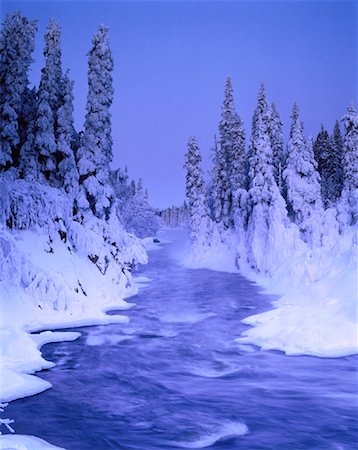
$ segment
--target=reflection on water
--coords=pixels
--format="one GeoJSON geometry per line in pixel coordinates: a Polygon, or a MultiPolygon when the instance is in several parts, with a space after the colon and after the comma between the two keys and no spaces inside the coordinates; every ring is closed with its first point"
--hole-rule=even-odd
{"type": "Polygon", "coordinates": [[[56,362],[57,366],[41,375],[54,385],[53,389],[34,397],[17,401],[8,406],[7,413],[16,420],[16,432],[23,434],[33,434],[71,450],[149,450],[182,448],[295,450],[300,449],[355,449],[358,441],[357,366],[358,358],[324,359],[309,357],[287,357],[278,352],[263,352],[251,346],[239,346],[233,341],[246,327],[239,322],[254,309],[258,312],[268,308],[270,298],[263,296],[258,287],[238,275],[201,270],[189,270],[178,265],[174,256],[181,244],[176,233],[177,241],[151,253],[150,264],[141,270],[143,288],[135,300],[137,307],[129,311],[130,323],[83,328],[81,338],[76,342],[46,345],[42,350],[46,358],[56,362]]]}

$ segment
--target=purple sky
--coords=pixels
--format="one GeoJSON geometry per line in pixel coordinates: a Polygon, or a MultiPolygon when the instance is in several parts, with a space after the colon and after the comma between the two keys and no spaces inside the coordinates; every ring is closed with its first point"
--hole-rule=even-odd
{"type": "Polygon", "coordinates": [[[232,77],[237,108],[245,123],[249,135],[252,115],[260,82],[264,80],[269,98],[275,102],[284,124],[286,136],[289,128],[289,117],[294,100],[299,102],[306,132],[315,136],[322,122],[331,131],[335,120],[343,115],[349,102],[357,99],[357,2],[353,1],[202,1],[63,1],[3,1],[1,14],[16,10],[39,22],[31,81],[38,84],[43,58],[43,37],[48,18],[53,17],[62,25],[63,66],[70,69],[71,76],[75,81],[75,115],[77,128],[81,129],[84,119],[87,88],[87,52],[91,45],[91,37],[100,22],[108,24],[115,65],[114,77],[115,99],[112,109],[114,166],[128,166],[130,176],[134,178],[142,177],[153,205],[159,207],[182,203],[184,196],[184,180],[183,161],[189,135],[196,135],[203,153],[205,168],[209,168],[209,152],[219,120],[225,80],[228,75],[232,77]]]}

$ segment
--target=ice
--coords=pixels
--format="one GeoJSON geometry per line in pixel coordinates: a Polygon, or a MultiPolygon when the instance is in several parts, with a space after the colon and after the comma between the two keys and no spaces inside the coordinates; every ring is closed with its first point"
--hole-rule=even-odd
{"type": "Polygon", "coordinates": [[[209,318],[214,317],[218,314],[211,312],[206,313],[186,312],[179,312],[178,314],[174,315],[164,315],[160,317],[160,321],[166,323],[187,323],[191,324],[193,323],[197,323],[209,318]]]}
{"type": "Polygon", "coordinates": [[[116,334],[91,334],[87,336],[86,340],[86,344],[90,346],[98,346],[106,344],[112,345],[116,345],[121,342],[133,339],[135,336],[122,335],[116,334]]]}
{"type": "Polygon", "coordinates": [[[34,436],[16,435],[0,435],[0,449],[5,450],[65,450],[61,447],[54,446],[41,439],[34,436]]]}
{"type": "Polygon", "coordinates": [[[194,441],[180,442],[175,444],[181,448],[205,448],[210,447],[219,441],[223,441],[242,436],[246,435],[249,431],[247,426],[241,422],[230,422],[221,426],[215,433],[209,434],[198,439],[194,441]]]}

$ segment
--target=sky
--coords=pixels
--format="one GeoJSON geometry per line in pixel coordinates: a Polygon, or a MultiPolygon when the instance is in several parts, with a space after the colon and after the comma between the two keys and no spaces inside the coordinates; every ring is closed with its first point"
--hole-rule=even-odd
{"type": "Polygon", "coordinates": [[[341,0],[211,1],[202,0],[192,1],[69,1],[12,1],[1,1],[1,16],[18,9],[30,19],[38,19],[38,30],[30,81],[37,86],[43,64],[44,31],[50,17],[56,18],[62,28],[62,46],[63,68],[70,69],[70,76],[75,82],[75,123],[78,130],[83,128],[87,90],[87,53],[91,46],[91,38],[100,23],[108,24],[115,66],[114,79],[115,98],[112,106],[113,154],[113,168],[127,166],[130,177],[135,179],[142,178],[153,207],[164,208],[173,204],[180,205],[185,195],[185,174],[183,166],[188,138],[193,135],[197,137],[203,156],[203,165],[206,172],[210,167],[210,152],[218,126],[226,77],[232,77],[236,107],[245,124],[248,142],[259,85],[264,81],[269,99],[275,103],[283,121],[286,139],[289,129],[292,106],[295,101],[299,103],[306,134],[316,136],[322,123],[330,132],[336,120],[342,117],[349,103],[357,99],[357,2],[341,0]]]}

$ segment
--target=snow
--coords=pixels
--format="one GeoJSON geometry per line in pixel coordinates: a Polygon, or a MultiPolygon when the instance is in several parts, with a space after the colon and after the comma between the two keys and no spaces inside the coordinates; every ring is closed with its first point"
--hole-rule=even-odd
{"type": "Polygon", "coordinates": [[[189,247],[184,245],[182,252],[179,258],[184,266],[193,269],[205,269],[233,273],[238,273],[239,271],[236,262],[236,257],[237,251],[234,234],[229,230],[219,232],[215,223],[213,226],[210,241],[207,245],[190,250],[189,247]]]}
{"type": "Polygon", "coordinates": [[[184,448],[192,448],[194,449],[211,447],[213,445],[218,442],[245,435],[249,432],[248,427],[244,423],[238,422],[230,422],[222,425],[215,433],[209,434],[200,438],[195,441],[180,442],[175,445],[184,448]]]}
{"type": "Polygon", "coordinates": [[[182,255],[182,263],[189,268],[202,268],[230,272],[240,272],[245,276],[263,287],[265,292],[278,295],[279,299],[273,302],[274,309],[244,318],[243,323],[251,327],[235,340],[239,346],[250,344],[265,350],[278,350],[290,355],[309,355],[321,357],[342,357],[358,353],[357,259],[357,233],[354,227],[347,228],[345,232],[339,235],[330,210],[322,220],[326,221],[322,246],[312,249],[299,237],[299,232],[293,224],[288,227],[281,226],[270,234],[271,244],[263,255],[263,259],[260,263],[264,270],[253,269],[244,258],[236,260],[235,245],[238,251],[239,242],[236,235],[227,231],[222,240],[218,239],[194,253],[187,250],[186,256],[182,255]]]}
{"type": "Polygon", "coordinates": [[[353,228],[340,237],[333,247],[293,254],[285,260],[270,279],[246,271],[246,275],[266,288],[267,292],[282,295],[279,299],[273,303],[275,309],[248,317],[242,322],[253,327],[244,332],[243,336],[236,339],[238,343],[248,343],[256,345],[266,350],[282,350],[288,355],[309,355],[321,357],[341,357],[358,353],[358,341],[357,270],[357,239],[356,232],[353,228]]]}
{"type": "MultiPolygon", "coordinates": [[[[138,288],[134,283],[129,269],[140,263],[147,263],[147,256],[140,239],[125,232],[115,216],[104,222],[89,213],[81,224],[72,220],[70,201],[61,191],[35,182],[29,183],[23,180],[13,180],[11,174],[0,177],[2,197],[0,216],[0,347],[1,355],[0,382],[0,404],[36,394],[52,387],[50,383],[35,376],[35,372],[55,366],[43,358],[40,349],[46,343],[76,340],[81,334],[76,332],[55,332],[50,330],[115,323],[128,323],[128,317],[120,314],[112,315],[105,314],[110,310],[123,311],[134,306],[123,299],[136,293],[138,288]]],[[[0,436],[0,448],[15,448],[28,449],[55,448],[32,436],[7,436],[0,436]]],[[[0,424],[6,425],[6,419],[1,419],[0,424]]]]}
{"type": "Polygon", "coordinates": [[[7,450],[64,450],[63,448],[51,445],[45,441],[39,438],[33,436],[17,435],[0,435],[0,449],[7,450]]]}

